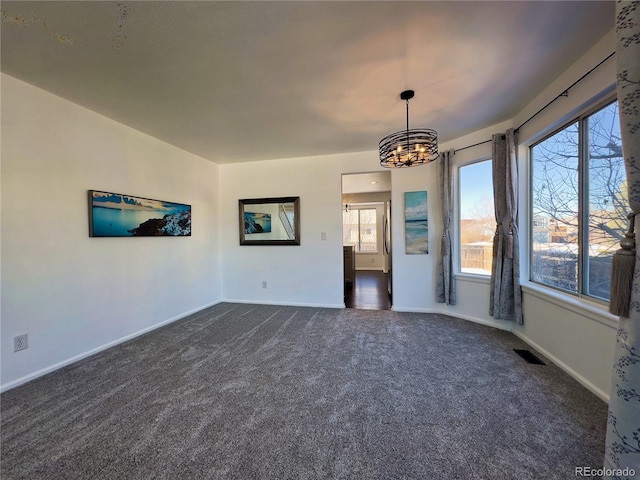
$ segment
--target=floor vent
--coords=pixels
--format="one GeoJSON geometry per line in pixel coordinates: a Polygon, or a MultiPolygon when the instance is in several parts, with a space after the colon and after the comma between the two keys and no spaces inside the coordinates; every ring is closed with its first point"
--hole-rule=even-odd
{"type": "Polygon", "coordinates": [[[514,349],[515,354],[516,353],[526,361],[531,364],[544,365],[545,365],[545,363],[529,350],[514,349]]]}

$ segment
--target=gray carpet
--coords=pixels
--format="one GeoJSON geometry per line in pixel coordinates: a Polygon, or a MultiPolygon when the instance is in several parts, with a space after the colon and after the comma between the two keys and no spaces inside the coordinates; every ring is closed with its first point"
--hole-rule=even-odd
{"type": "Polygon", "coordinates": [[[232,304],[220,304],[2,394],[1,478],[6,479],[322,479],[573,479],[575,466],[601,467],[603,460],[607,405],[553,365],[530,365],[513,352],[513,348],[529,348],[511,334],[443,315],[232,304]]]}

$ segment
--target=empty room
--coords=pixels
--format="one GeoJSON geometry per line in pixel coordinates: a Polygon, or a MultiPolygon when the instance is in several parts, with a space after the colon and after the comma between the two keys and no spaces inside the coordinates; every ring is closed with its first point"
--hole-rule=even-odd
{"type": "Polygon", "coordinates": [[[638,135],[640,4],[614,1],[185,1],[2,1],[1,48],[0,477],[8,479],[500,479],[640,478],[640,268],[636,268],[634,225],[640,206],[638,135]]]}

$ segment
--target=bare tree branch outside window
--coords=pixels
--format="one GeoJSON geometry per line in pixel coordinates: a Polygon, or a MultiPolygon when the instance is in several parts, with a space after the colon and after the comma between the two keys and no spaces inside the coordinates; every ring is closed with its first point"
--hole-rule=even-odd
{"type": "Polygon", "coordinates": [[[607,300],[611,297],[609,291],[611,258],[627,228],[626,216],[629,211],[626,180],[621,143],[617,101],[588,116],[580,119],[532,147],[532,251],[531,280],[578,294],[583,294],[607,300]],[[583,278],[581,286],[578,279],[583,278]],[[585,148],[580,148],[581,141],[585,148]]]}

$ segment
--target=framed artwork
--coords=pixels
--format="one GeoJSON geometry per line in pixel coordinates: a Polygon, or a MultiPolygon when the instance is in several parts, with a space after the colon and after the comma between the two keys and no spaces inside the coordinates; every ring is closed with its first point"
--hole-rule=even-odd
{"type": "Polygon", "coordinates": [[[429,254],[428,237],[427,191],[418,191],[416,192],[405,192],[405,250],[406,254],[429,254]]]}
{"type": "Polygon", "coordinates": [[[148,236],[191,236],[191,206],[182,204],[115,193],[93,190],[88,190],[89,208],[89,237],[125,237],[148,236]]]}
{"type": "Polygon", "coordinates": [[[300,245],[300,197],[278,197],[272,198],[239,199],[239,221],[240,245],[300,245]]]}
{"type": "Polygon", "coordinates": [[[245,235],[261,233],[271,233],[271,214],[267,213],[249,212],[244,212],[244,223],[245,235]]]}

